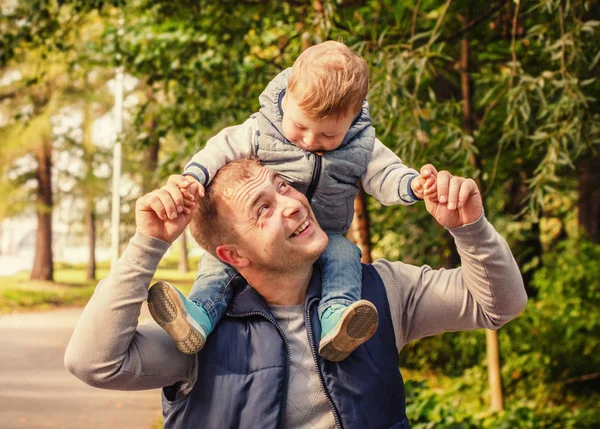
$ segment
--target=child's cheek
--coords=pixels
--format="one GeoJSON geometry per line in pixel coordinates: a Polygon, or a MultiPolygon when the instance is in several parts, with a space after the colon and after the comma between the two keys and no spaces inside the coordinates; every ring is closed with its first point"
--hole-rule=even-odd
{"type": "Polygon", "coordinates": [[[288,140],[292,142],[296,141],[299,137],[299,133],[294,131],[295,130],[290,129],[290,127],[287,127],[287,129],[284,129],[284,135],[286,138],[288,140]]]}

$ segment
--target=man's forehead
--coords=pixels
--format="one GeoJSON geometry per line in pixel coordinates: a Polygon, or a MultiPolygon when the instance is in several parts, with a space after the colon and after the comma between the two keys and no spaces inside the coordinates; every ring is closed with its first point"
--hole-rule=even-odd
{"type": "Polygon", "coordinates": [[[263,185],[273,183],[278,176],[274,171],[258,165],[250,168],[246,177],[237,180],[233,183],[229,183],[222,195],[223,199],[224,199],[238,207],[249,205],[257,198],[255,198],[265,186],[263,185]]]}

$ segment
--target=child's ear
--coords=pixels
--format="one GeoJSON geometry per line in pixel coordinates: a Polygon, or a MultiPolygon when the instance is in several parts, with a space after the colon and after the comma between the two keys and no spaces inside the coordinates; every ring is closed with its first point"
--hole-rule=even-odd
{"type": "Polygon", "coordinates": [[[217,247],[216,252],[219,258],[223,262],[228,264],[237,269],[246,267],[249,263],[248,259],[240,254],[234,246],[230,245],[221,245],[217,247]]]}

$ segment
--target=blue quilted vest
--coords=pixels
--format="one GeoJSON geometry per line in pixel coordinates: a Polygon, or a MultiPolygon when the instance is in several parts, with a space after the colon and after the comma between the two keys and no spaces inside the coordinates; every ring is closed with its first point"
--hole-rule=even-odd
{"type": "MultiPolygon", "coordinates": [[[[170,401],[172,388],[163,389],[164,428],[250,429],[263,428],[283,428],[289,375],[289,347],[286,339],[263,299],[254,289],[241,284],[229,307],[225,317],[221,320],[198,356],[198,374],[196,383],[188,395],[181,399],[170,401]]],[[[305,319],[311,347],[321,382],[338,426],[342,428],[410,428],[405,413],[405,398],[403,381],[398,366],[398,355],[386,292],[380,276],[372,266],[363,264],[363,298],[375,303],[379,313],[379,326],[375,335],[340,364],[323,360],[317,353],[320,334],[317,311],[321,287],[321,275],[316,266],[307,292],[305,319]]]]}

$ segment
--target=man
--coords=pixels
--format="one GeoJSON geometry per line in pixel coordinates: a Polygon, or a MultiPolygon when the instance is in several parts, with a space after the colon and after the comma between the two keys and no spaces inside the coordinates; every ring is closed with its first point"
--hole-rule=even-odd
{"type": "MultiPolygon", "coordinates": [[[[506,243],[485,219],[480,195],[474,182],[442,171],[436,175],[439,201],[425,198],[426,209],[453,234],[462,260],[462,269],[437,270],[381,260],[363,267],[363,297],[376,305],[379,315],[379,328],[374,336],[340,364],[321,359],[315,349],[320,335],[317,312],[321,277],[315,262],[327,244],[327,236],[317,224],[307,199],[271,171],[248,159],[229,164],[218,172],[197,210],[181,194],[195,189],[180,190],[181,183],[171,183],[140,198],[136,205],[137,232],[107,278],[100,282],[78,323],[65,355],[65,366],[75,375],[92,386],[125,390],[163,387],[164,427],[242,428],[307,427],[408,428],[402,379],[397,367],[397,353],[408,341],[442,332],[480,328],[496,329],[516,316],[525,307],[526,297],[520,273],[506,243]],[[189,222],[199,243],[238,271],[252,287],[240,281],[230,307],[201,352],[191,356],[179,352],[169,336],[155,325],[137,326],[137,318],[157,265],[164,253],[189,222]],[[182,214],[171,220],[164,214],[174,210],[182,214]]],[[[432,166],[426,166],[425,175],[437,173],[432,166]]]]}

